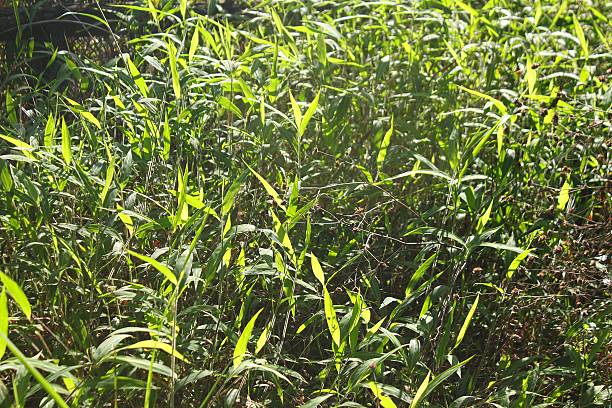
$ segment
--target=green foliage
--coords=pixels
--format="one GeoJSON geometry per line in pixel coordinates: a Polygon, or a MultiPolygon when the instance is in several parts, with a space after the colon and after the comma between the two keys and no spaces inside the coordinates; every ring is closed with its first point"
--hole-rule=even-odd
{"type": "Polygon", "coordinates": [[[511,1],[245,1],[239,14],[226,14],[220,2],[211,1],[203,8],[185,0],[135,2],[123,7],[116,37],[71,39],[67,51],[20,37],[0,67],[3,71],[0,128],[0,406],[91,407],[323,406],[454,407],[608,406],[612,400],[610,364],[612,313],[610,274],[610,66],[609,6],[603,2],[511,1]]]}

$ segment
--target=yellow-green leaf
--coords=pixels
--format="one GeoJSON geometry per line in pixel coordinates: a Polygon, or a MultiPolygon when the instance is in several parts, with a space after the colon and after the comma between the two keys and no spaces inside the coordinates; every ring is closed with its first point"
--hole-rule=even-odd
{"type": "Polygon", "coordinates": [[[143,77],[140,72],[132,61],[128,55],[126,58],[129,71],[135,83],[143,96],[146,98],[148,94],[148,89],[143,77]]]}
{"type": "Polygon", "coordinates": [[[527,60],[525,68],[525,78],[527,82],[530,95],[534,95],[535,87],[537,80],[537,71],[533,68],[533,64],[532,63],[531,58],[527,58],[527,60]]]}
{"type": "Polygon", "coordinates": [[[181,95],[181,89],[180,80],[178,72],[176,50],[172,43],[168,42],[167,44],[168,48],[169,60],[170,67],[172,79],[172,84],[175,96],[176,99],[180,99],[181,95]]]}
{"type": "Polygon", "coordinates": [[[561,210],[561,211],[565,210],[567,204],[569,200],[569,194],[571,186],[569,182],[569,178],[568,177],[563,185],[559,194],[558,199],[557,209],[561,210]]]}
{"type": "Polygon", "coordinates": [[[295,125],[298,130],[301,129],[302,117],[301,111],[299,106],[293,96],[290,90],[289,92],[290,100],[294,116],[295,125]]]}
{"type": "Polygon", "coordinates": [[[311,254],[311,265],[313,273],[319,282],[323,285],[325,285],[325,280],[324,273],[320,264],[316,256],[312,253],[311,254]]]}
{"type": "Polygon", "coordinates": [[[497,99],[483,93],[470,89],[466,88],[462,86],[457,86],[461,89],[473,95],[478,97],[489,101],[493,103],[496,108],[501,112],[499,113],[505,114],[507,113],[507,109],[503,103],[497,99]]]}
{"type": "Polygon", "coordinates": [[[29,319],[31,319],[31,306],[26,296],[18,284],[7,275],[0,271],[0,279],[4,286],[19,308],[26,316],[29,319]]]}
{"type": "Polygon", "coordinates": [[[150,257],[145,255],[140,254],[130,250],[127,250],[129,254],[147,263],[152,266],[166,277],[169,281],[175,285],[178,283],[176,277],[169,267],[150,257]]]}
{"type": "Polygon", "coordinates": [[[478,294],[466,317],[457,337],[456,342],[454,348],[456,348],[459,346],[465,335],[475,312],[479,301],[479,294],[478,294]]]}
{"type": "Polygon", "coordinates": [[[490,218],[491,211],[492,209],[493,202],[492,200],[487,209],[483,214],[478,220],[476,230],[478,234],[482,233],[484,229],[490,218]]]}
{"type": "Polygon", "coordinates": [[[337,319],[336,314],[332,300],[326,287],[325,286],[323,290],[324,298],[324,307],[325,315],[329,331],[332,337],[333,342],[339,347],[341,337],[339,324],[337,319]]]}
{"type": "Polygon", "coordinates": [[[523,261],[533,250],[533,247],[532,249],[528,249],[517,255],[511,263],[509,267],[506,275],[507,279],[511,279],[514,274],[520,265],[523,261]]]}
{"type": "Polygon", "coordinates": [[[55,134],[56,129],[55,122],[53,115],[50,113],[45,126],[44,135],[44,145],[47,147],[51,147],[53,143],[53,138],[55,134]]]}
{"type": "Polygon", "coordinates": [[[589,53],[587,41],[583,30],[580,24],[578,19],[574,13],[573,15],[573,22],[574,30],[579,41],[582,49],[582,53],[585,58],[589,56],[589,53]]]}
{"type": "Polygon", "coordinates": [[[271,197],[277,205],[283,209],[286,209],[285,208],[282,203],[282,200],[279,195],[273,187],[258,173],[247,164],[247,166],[249,169],[256,177],[261,183],[264,187],[267,192],[271,197]]]}
{"type": "Polygon", "coordinates": [[[240,336],[237,342],[233,355],[233,364],[234,368],[238,367],[243,360],[246,354],[247,350],[248,342],[250,338],[257,319],[260,314],[263,310],[262,308],[251,318],[245,327],[240,336]]]}
{"type": "Polygon", "coordinates": [[[265,345],[267,341],[269,332],[272,324],[271,320],[265,327],[258,339],[257,344],[256,342],[255,354],[259,353],[259,352],[265,345]]]}
{"type": "Polygon", "coordinates": [[[80,115],[99,129],[102,129],[101,123],[98,120],[92,113],[85,111],[79,111],[80,115]]]}
{"type": "Polygon", "coordinates": [[[431,372],[428,372],[428,373],[426,377],[421,384],[417,390],[410,405],[410,408],[416,408],[419,404],[424,393],[429,383],[431,372]]]}
{"type": "Polygon", "coordinates": [[[196,28],[191,39],[188,57],[189,62],[191,62],[198,48],[199,44],[199,31],[196,26],[196,28]]]}
{"type": "Polygon", "coordinates": [[[394,120],[392,116],[390,127],[384,136],[380,146],[379,152],[377,158],[377,167],[379,172],[381,171],[387,154],[387,150],[390,143],[390,140],[393,133],[394,125],[394,120]]]}
{"type": "Polygon", "coordinates": [[[20,149],[24,149],[22,151],[24,155],[25,156],[31,159],[35,159],[34,155],[28,150],[33,150],[33,147],[27,143],[9,136],[0,134],[0,138],[1,138],[8,142],[12,144],[16,147],[20,149]]]}
{"type": "Polygon", "coordinates": [[[134,226],[132,218],[128,213],[124,212],[124,210],[121,206],[117,204],[116,206],[118,213],[118,215],[120,219],[127,229],[131,236],[134,232],[134,226]]]}
{"type": "Polygon", "coordinates": [[[305,132],[309,122],[316,111],[318,104],[320,93],[319,91],[309,106],[301,121],[299,128],[299,135],[302,136],[305,132]]]}
{"type": "MultiPolygon", "coordinates": [[[[0,332],[6,337],[8,337],[8,310],[6,290],[3,286],[0,296],[0,332]]],[[[0,359],[2,359],[6,349],[6,342],[4,338],[0,337],[0,359]]]]}
{"type": "Polygon", "coordinates": [[[70,165],[72,160],[71,143],[71,139],[69,131],[64,118],[62,117],[61,131],[62,137],[62,156],[66,164],[70,165]]]}
{"type": "Polygon", "coordinates": [[[372,392],[380,401],[380,405],[384,408],[396,408],[396,405],[389,396],[384,395],[376,383],[372,381],[370,381],[369,383],[368,381],[368,386],[372,392]]]}
{"type": "Polygon", "coordinates": [[[157,349],[165,352],[170,355],[172,355],[177,358],[183,361],[188,362],[188,360],[179,352],[175,349],[173,349],[172,345],[164,342],[153,340],[144,340],[128,346],[122,348],[122,350],[131,349],[137,349],[141,348],[150,349],[157,349]]]}

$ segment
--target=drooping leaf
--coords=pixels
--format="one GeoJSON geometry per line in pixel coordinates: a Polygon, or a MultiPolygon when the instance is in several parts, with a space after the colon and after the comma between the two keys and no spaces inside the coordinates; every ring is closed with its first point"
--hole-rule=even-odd
{"type": "Polygon", "coordinates": [[[12,144],[16,147],[22,149],[23,154],[27,157],[35,160],[35,159],[34,155],[28,150],[33,150],[33,147],[27,143],[12,137],[6,135],[0,134],[0,138],[12,144]]]}
{"type": "Polygon", "coordinates": [[[140,254],[130,250],[127,250],[129,254],[147,263],[152,266],[158,271],[164,275],[172,284],[177,285],[178,282],[176,277],[169,267],[150,257],[145,255],[140,254]]]}
{"type": "Polygon", "coordinates": [[[176,52],[177,52],[175,46],[171,42],[167,42],[168,53],[169,57],[169,62],[171,73],[172,81],[172,85],[174,93],[176,99],[180,99],[181,95],[181,88],[180,79],[178,71],[177,59],[176,52]]]}
{"type": "Polygon", "coordinates": [[[479,217],[476,229],[477,233],[482,233],[490,218],[490,216],[493,204],[493,199],[481,217],[479,217]]]}
{"type": "Polygon", "coordinates": [[[283,202],[279,195],[276,191],[263,177],[247,164],[247,166],[252,173],[253,173],[263,186],[266,191],[277,205],[283,209],[285,209],[283,202]]]}
{"type": "Polygon", "coordinates": [[[164,342],[153,340],[143,340],[131,345],[122,348],[121,350],[137,349],[141,348],[146,349],[155,349],[163,351],[168,354],[173,356],[185,362],[189,361],[179,352],[175,349],[173,349],[172,345],[164,342]]]}
{"type": "Polygon", "coordinates": [[[31,319],[31,307],[30,303],[25,294],[17,283],[7,275],[0,271],[0,280],[21,311],[25,314],[28,319],[31,319]]]}
{"type": "Polygon", "coordinates": [[[69,408],[69,407],[56,390],[54,386],[47,381],[47,380],[34,365],[30,363],[29,359],[20,351],[5,334],[0,331],[0,340],[4,341],[7,347],[11,352],[36,380],[50,397],[54,400],[55,404],[61,408],[69,408]]]}

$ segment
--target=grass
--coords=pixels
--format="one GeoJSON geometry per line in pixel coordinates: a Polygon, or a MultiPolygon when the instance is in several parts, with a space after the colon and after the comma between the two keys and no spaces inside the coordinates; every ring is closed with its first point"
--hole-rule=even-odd
{"type": "Polygon", "coordinates": [[[602,1],[322,1],[246,1],[242,13],[227,15],[213,2],[210,16],[195,14],[187,2],[153,1],[126,7],[120,35],[103,39],[71,39],[69,50],[36,47],[24,37],[5,49],[0,124],[0,406],[141,407],[273,406],[394,407],[591,407],[611,404],[610,135],[610,5],[602,1]]]}

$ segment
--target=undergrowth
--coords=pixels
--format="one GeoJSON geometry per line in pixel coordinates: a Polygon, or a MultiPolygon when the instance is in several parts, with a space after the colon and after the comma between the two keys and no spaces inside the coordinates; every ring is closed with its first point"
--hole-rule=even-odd
{"type": "Polygon", "coordinates": [[[112,36],[68,40],[68,50],[18,37],[5,51],[2,82],[3,106],[0,122],[0,406],[143,407],[271,406],[572,407],[608,406],[612,402],[610,223],[610,4],[602,1],[322,1],[246,1],[239,12],[225,13],[221,4],[210,3],[207,15],[195,12],[187,1],[151,1],[125,6],[112,36]]]}

